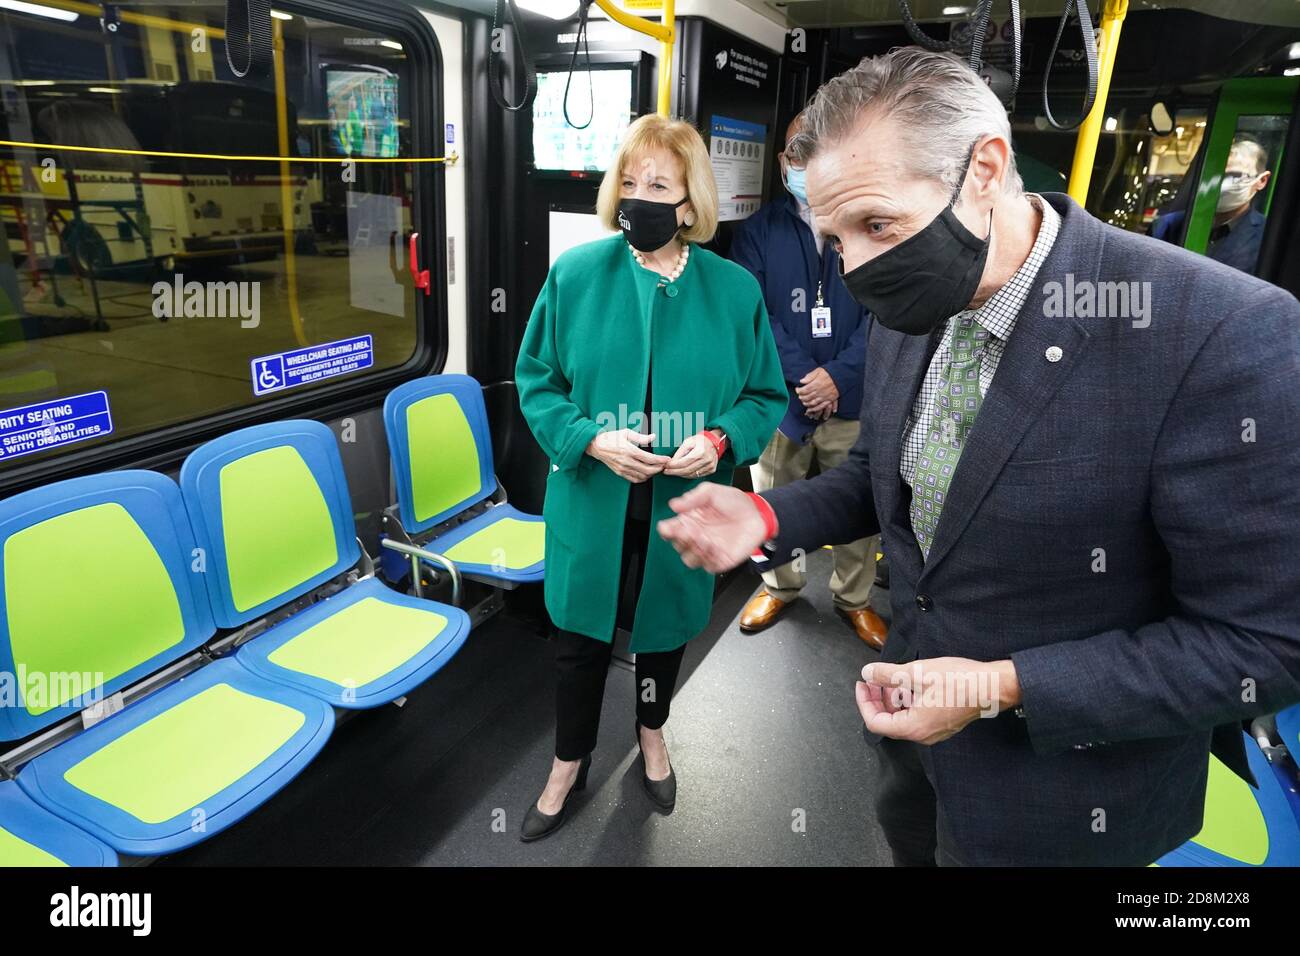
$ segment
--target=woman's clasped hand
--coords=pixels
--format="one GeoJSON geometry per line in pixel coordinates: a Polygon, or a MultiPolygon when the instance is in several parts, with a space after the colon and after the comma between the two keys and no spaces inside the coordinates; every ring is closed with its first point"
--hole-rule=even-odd
{"type": "Polygon", "coordinates": [[[715,445],[702,433],[687,438],[671,457],[653,453],[647,449],[654,444],[656,435],[636,432],[630,428],[598,433],[588,446],[585,452],[603,463],[614,472],[630,482],[639,483],[660,473],[687,478],[703,477],[715,473],[719,462],[719,458],[715,445]]]}

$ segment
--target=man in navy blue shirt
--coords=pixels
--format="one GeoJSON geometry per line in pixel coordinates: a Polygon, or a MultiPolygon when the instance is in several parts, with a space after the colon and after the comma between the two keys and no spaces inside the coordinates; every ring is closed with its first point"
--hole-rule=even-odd
{"type": "MultiPolygon", "coordinates": [[[[1253,206],[1257,195],[1266,188],[1271,175],[1268,165],[1268,155],[1263,146],[1250,137],[1238,137],[1232,144],[1221,182],[1213,225],[1207,244],[1206,254],[1216,260],[1239,270],[1254,274],[1267,218],[1253,206]]],[[[1159,217],[1153,227],[1152,236],[1168,241],[1178,242],[1185,213],[1179,210],[1159,217]]]]}
{"type": "MultiPolygon", "coordinates": [[[[811,226],[812,219],[803,188],[803,170],[790,166],[783,151],[778,157],[788,193],[767,204],[742,224],[733,240],[730,257],[756,275],[763,290],[790,395],[788,413],[751,472],[755,491],[763,491],[805,478],[815,458],[821,471],[842,463],[858,437],[866,351],[871,317],[848,293],[840,278],[838,254],[811,226]]],[[[847,619],[861,639],[877,650],[883,646],[887,626],[867,604],[874,577],[877,536],[833,547],[834,571],[830,583],[837,611],[847,619]]],[[[798,595],[806,580],[799,561],[763,573],[764,586],[741,613],[741,630],[754,632],[771,625],[798,595]]],[[[799,131],[800,117],[794,118],[786,132],[786,142],[799,131]]]]}

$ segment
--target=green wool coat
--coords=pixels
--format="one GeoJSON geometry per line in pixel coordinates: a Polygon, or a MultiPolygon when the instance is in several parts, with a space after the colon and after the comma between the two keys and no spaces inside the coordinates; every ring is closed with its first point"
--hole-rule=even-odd
{"type": "Polygon", "coordinates": [[[670,285],[660,286],[660,275],[638,265],[621,234],[570,249],[557,259],[534,306],[517,359],[516,378],[522,413],[552,465],[545,492],[545,603],[557,627],[610,642],[615,628],[623,531],[630,483],[584,451],[598,432],[624,428],[657,433],[655,453],[670,455],[686,437],[710,426],[723,429],[731,442],[715,473],[697,480],[661,474],[651,477],[653,497],[648,553],[630,647],[633,652],[667,651],[679,647],[702,630],[710,617],[714,578],[704,570],[687,568],[671,545],[655,532],[653,523],[673,515],[666,502],[704,480],[730,485],[735,467],[754,463],[779,424],[788,403],[788,394],[760,287],[747,269],[693,245],[684,272],[670,285]],[[643,421],[648,377],[654,421],[643,421]]]}

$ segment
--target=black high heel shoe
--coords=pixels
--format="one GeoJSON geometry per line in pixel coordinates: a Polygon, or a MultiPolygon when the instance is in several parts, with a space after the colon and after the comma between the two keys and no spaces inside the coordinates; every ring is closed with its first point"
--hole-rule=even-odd
{"type": "Polygon", "coordinates": [[[524,842],[531,842],[550,835],[560,828],[565,821],[568,802],[574,793],[585,789],[587,777],[591,762],[591,753],[582,758],[575,781],[566,795],[560,810],[555,814],[546,814],[539,810],[535,800],[529,807],[522,824],[520,838],[524,842]]]}
{"type": "Polygon", "coordinates": [[[661,809],[667,812],[671,812],[675,805],[677,787],[675,774],[670,763],[670,773],[664,780],[653,780],[644,769],[645,765],[644,754],[641,748],[640,737],[641,726],[638,719],[635,726],[635,737],[643,767],[643,784],[652,801],[661,809]]]}

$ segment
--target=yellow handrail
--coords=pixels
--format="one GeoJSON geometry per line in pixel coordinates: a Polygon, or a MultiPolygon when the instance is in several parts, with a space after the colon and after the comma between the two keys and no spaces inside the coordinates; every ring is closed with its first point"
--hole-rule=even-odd
{"type": "Polygon", "coordinates": [[[1099,136],[1102,128],[1121,28],[1128,9],[1128,0],[1106,0],[1102,17],[1098,54],[1098,88],[1093,107],[1079,128],[1068,187],[1068,194],[1080,205],[1086,204],[1099,136]]]}
{"type": "Polygon", "coordinates": [[[671,67],[675,36],[675,0],[662,0],[662,23],[657,23],[626,12],[615,6],[611,0],[594,0],[595,4],[612,20],[630,29],[659,40],[661,45],[658,76],[657,111],[663,117],[669,116],[671,107],[671,67]]]}

